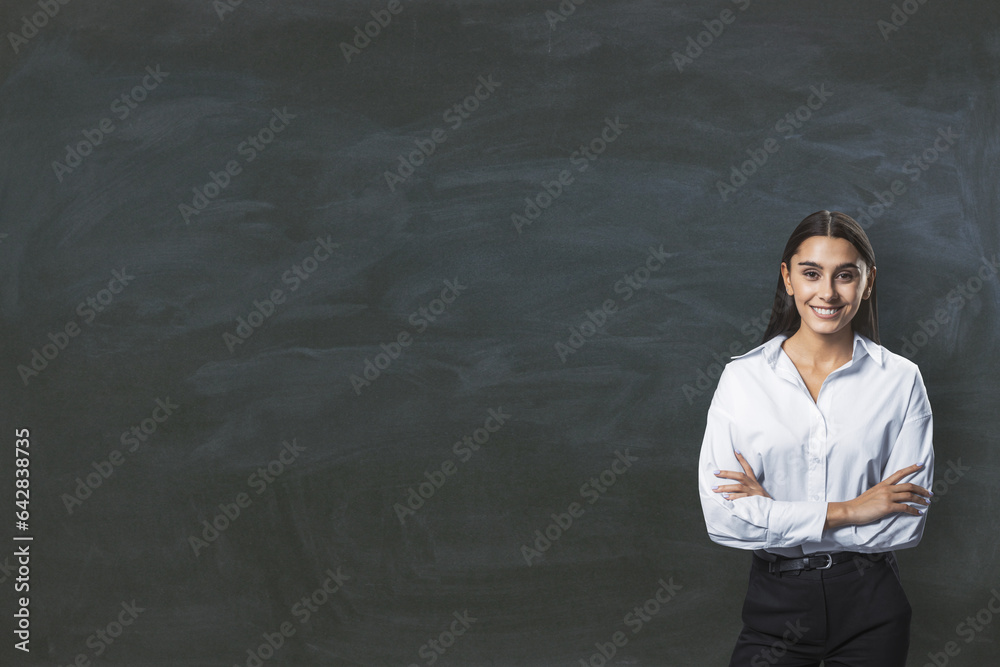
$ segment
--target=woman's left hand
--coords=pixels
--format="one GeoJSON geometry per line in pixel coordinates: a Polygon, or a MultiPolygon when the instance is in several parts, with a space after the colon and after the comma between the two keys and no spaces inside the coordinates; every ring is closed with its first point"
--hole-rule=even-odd
{"type": "Polygon", "coordinates": [[[748,496],[759,495],[768,498],[772,498],[758,482],[750,465],[740,453],[735,452],[737,459],[745,472],[737,472],[721,470],[715,474],[716,476],[734,480],[739,483],[718,486],[712,490],[717,493],[722,493],[727,499],[732,500],[748,496]]]}

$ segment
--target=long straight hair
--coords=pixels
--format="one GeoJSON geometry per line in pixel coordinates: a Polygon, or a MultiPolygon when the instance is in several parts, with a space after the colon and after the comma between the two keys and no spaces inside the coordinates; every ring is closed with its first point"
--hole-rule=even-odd
{"type": "MultiPolygon", "coordinates": [[[[869,270],[875,266],[874,252],[867,236],[862,227],[851,217],[841,212],[822,210],[805,217],[792,232],[785,247],[782,259],[791,270],[791,259],[806,239],[815,236],[823,236],[846,239],[855,247],[869,270]]],[[[770,320],[763,337],[761,344],[776,336],[787,333],[791,335],[801,327],[801,318],[796,307],[793,295],[788,295],[779,268],[779,272],[770,320]]],[[[879,344],[877,313],[877,286],[873,284],[869,298],[861,301],[857,312],[850,322],[852,330],[879,344]]]]}

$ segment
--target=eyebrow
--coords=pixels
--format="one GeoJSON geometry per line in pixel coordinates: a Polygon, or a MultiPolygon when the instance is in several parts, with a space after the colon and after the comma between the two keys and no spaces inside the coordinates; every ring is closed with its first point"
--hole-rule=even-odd
{"type": "MultiPolygon", "coordinates": [[[[856,270],[861,271],[861,269],[854,263],[848,262],[837,265],[834,269],[834,271],[838,271],[845,268],[852,268],[856,270]]],[[[806,260],[798,263],[799,266],[809,266],[821,269],[824,268],[819,263],[812,261],[806,260]]]]}

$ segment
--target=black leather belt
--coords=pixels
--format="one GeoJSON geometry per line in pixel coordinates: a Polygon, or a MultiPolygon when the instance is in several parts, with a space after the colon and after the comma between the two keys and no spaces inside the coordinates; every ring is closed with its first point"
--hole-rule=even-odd
{"type": "Polygon", "coordinates": [[[857,559],[872,560],[873,556],[877,558],[884,554],[871,554],[847,551],[818,553],[799,558],[789,558],[776,555],[760,550],[754,550],[754,567],[773,574],[790,571],[803,570],[826,570],[837,564],[857,559]]]}

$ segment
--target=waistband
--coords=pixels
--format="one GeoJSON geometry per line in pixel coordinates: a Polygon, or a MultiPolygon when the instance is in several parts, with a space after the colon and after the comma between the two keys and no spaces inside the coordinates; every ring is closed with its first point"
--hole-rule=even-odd
{"type": "Polygon", "coordinates": [[[841,575],[852,570],[862,573],[869,568],[883,563],[887,564],[894,560],[894,551],[867,553],[848,551],[819,552],[796,558],[784,557],[761,550],[753,550],[753,568],[774,575],[804,576],[808,578],[823,578],[841,575]]]}

